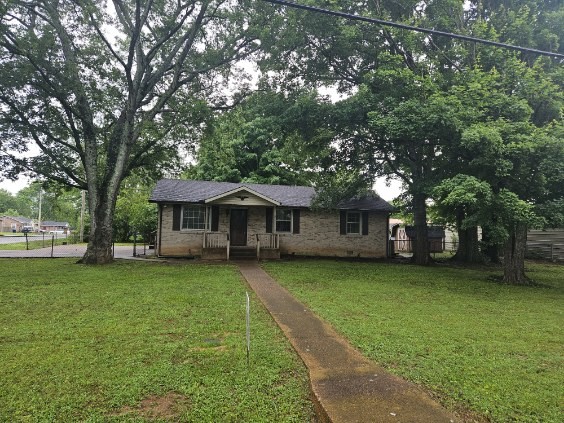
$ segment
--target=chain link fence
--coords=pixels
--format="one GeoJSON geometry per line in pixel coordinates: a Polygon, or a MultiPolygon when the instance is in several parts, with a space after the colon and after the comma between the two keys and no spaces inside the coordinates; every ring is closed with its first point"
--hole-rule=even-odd
{"type": "MultiPolygon", "coordinates": [[[[560,261],[564,261],[564,243],[560,242],[540,242],[528,241],[526,247],[526,258],[533,259],[549,260],[555,262],[560,261]]],[[[448,242],[443,240],[442,243],[430,243],[430,254],[435,258],[447,258],[451,257],[456,253],[458,246],[458,241],[448,242]]],[[[390,247],[394,255],[409,257],[413,254],[414,241],[408,240],[390,240],[390,247]]]]}
{"type": "MultiPolygon", "coordinates": [[[[31,233],[27,234],[21,234],[0,236],[0,257],[7,258],[21,258],[28,257],[45,258],[74,257],[79,258],[83,256],[86,250],[87,244],[80,242],[78,234],[42,233],[31,233]]],[[[133,244],[119,245],[114,244],[113,249],[114,258],[127,258],[136,257],[153,254],[154,250],[149,248],[149,243],[135,242],[133,244]]]]}

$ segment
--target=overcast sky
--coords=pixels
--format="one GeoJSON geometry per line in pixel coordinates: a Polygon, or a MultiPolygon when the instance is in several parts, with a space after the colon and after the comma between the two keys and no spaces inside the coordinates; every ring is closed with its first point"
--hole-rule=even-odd
{"type": "MultiPolygon", "coordinates": [[[[387,201],[391,201],[401,193],[401,184],[396,181],[392,181],[391,187],[387,187],[383,178],[377,180],[375,185],[375,189],[380,196],[387,201]]],[[[0,182],[0,188],[5,189],[14,194],[30,183],[29,179],[22,177],[16,181],[4,180],[0,182]]]]}

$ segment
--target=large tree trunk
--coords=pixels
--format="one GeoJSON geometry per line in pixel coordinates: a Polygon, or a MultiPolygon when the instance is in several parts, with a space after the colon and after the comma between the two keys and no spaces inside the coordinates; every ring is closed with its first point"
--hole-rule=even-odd
{"type": "Polygon", "coordinates": [[[100,194],[98,198],[90,194],[89,201],[91,221],[88,246],[85,254],[79,263],[90,264],[105,264],[113,262],[113,220],[118,191],[115,187],[112,189],[106,186],[102,189],[95,191],[100,194]]]}
{"type": "Polygon", "coordinates": [[[466,263],[482,263],[484,259],[479,249],[478,232],[478,227],[471,227],[473,228],[461,229],[458,230],[459,242],[456,254],[453,256],[453,260],[466,263]]]}
{"type": "Polygon", "coordinates": [[[483,257],[480,252],[478,241],[478,228],[474,227],[463,229],[462,228],[465,215],[463,210],[459,210],[457,213],[457,229],[459,240],[457,251],[453,258],[453,260],[466,263],[479,263],[483,262],[483,257]]]}
{"type": "Polygon", "coordinates": [[[486,227],[482,227],[482,240],[485,246],[484,250],[484,254],[487,259],[492,263],[500,264],[500,255],[499,246],[496,240],[492,239],[489,231],[486,227]]]}
{"type": "Polygon", "coordinates": [[[527,235],[527,225],[523,223],[517,223],[513,232],[505,243],[504,258],[504,272],[503,281],[506,283],[516,285],[527,285],[532,282],[526,277],[524,265],[527,235]]]}
{"type": "Polygon", "coordinates": [[[426,214],[426,196],[423,194],[415,194],[413,197],[413,203],[414,221],[416,233],[416,237],[413,252],[414,250],[413,261],[414,263],[420,265],[428,265],[430,262],[429,248],[428,233],[426,214]]]}

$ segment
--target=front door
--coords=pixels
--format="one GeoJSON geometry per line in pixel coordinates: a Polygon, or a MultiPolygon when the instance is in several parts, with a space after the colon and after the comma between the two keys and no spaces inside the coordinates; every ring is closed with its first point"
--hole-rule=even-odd
{"type": "Polygon", "coordinates": [[[231,209],[230,214],[230,244],[233,246],[247,246],[247,209],[231,209]]]}

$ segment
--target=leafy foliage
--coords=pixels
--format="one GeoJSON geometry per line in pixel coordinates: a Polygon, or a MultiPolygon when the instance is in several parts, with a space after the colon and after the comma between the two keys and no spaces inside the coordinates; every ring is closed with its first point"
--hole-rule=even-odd
{"type": "Polygon", "coordinates": [[[288,96],[281,93],[265,92],[258,92],[247,99],[235,109],[216,117],[202,138],[196,157],[198,161],[185,172],[186,177],[203,180],[293,185],[306,185],[311,183],[314,174],[328,166],[331,162],[332,149],[330,145],[333,135],[329,124],[331,105],[313,93],[301,92],[288,96]]]}
{"type": "Polygon", "coordinates": [[[157,228],[157,209],[156,204],[147,202],[153,187],[153,184],[148,185],[143,183],[140,177],[136,175],[132,175],[123,182],[116,204],[114,223],[114,239],[118,242],[128,242],[131,236],[135,234],[140,235],[144,241],[149,241],[151,235],[157,228]]]}
{"type": "Polygon", "coordinates": [[[265,21],[258,2],[189,1],[185,3],[147,0],[134,3],[118,0],[109,3],[90,0],[78,4],[74,1],[42,2],[9,0],[3,3],[0,15],[0,98],[0,160],[4,177],[23,171],[87,190],[92,226],[84,262],[101,263],[111,261],[110,248],[113,212],[121,181],[137,168],[144,167],[154,175],[177,165],[182,147],[191,146],[191,135],[197,136],[210,107],[225,106],[225,96],[217,94],[230,82],[230,64],[256,53],[259,48],[257,27],[265,21]],[[22,156],[33,142],[41,153],[31,158],[22,156]]]}

